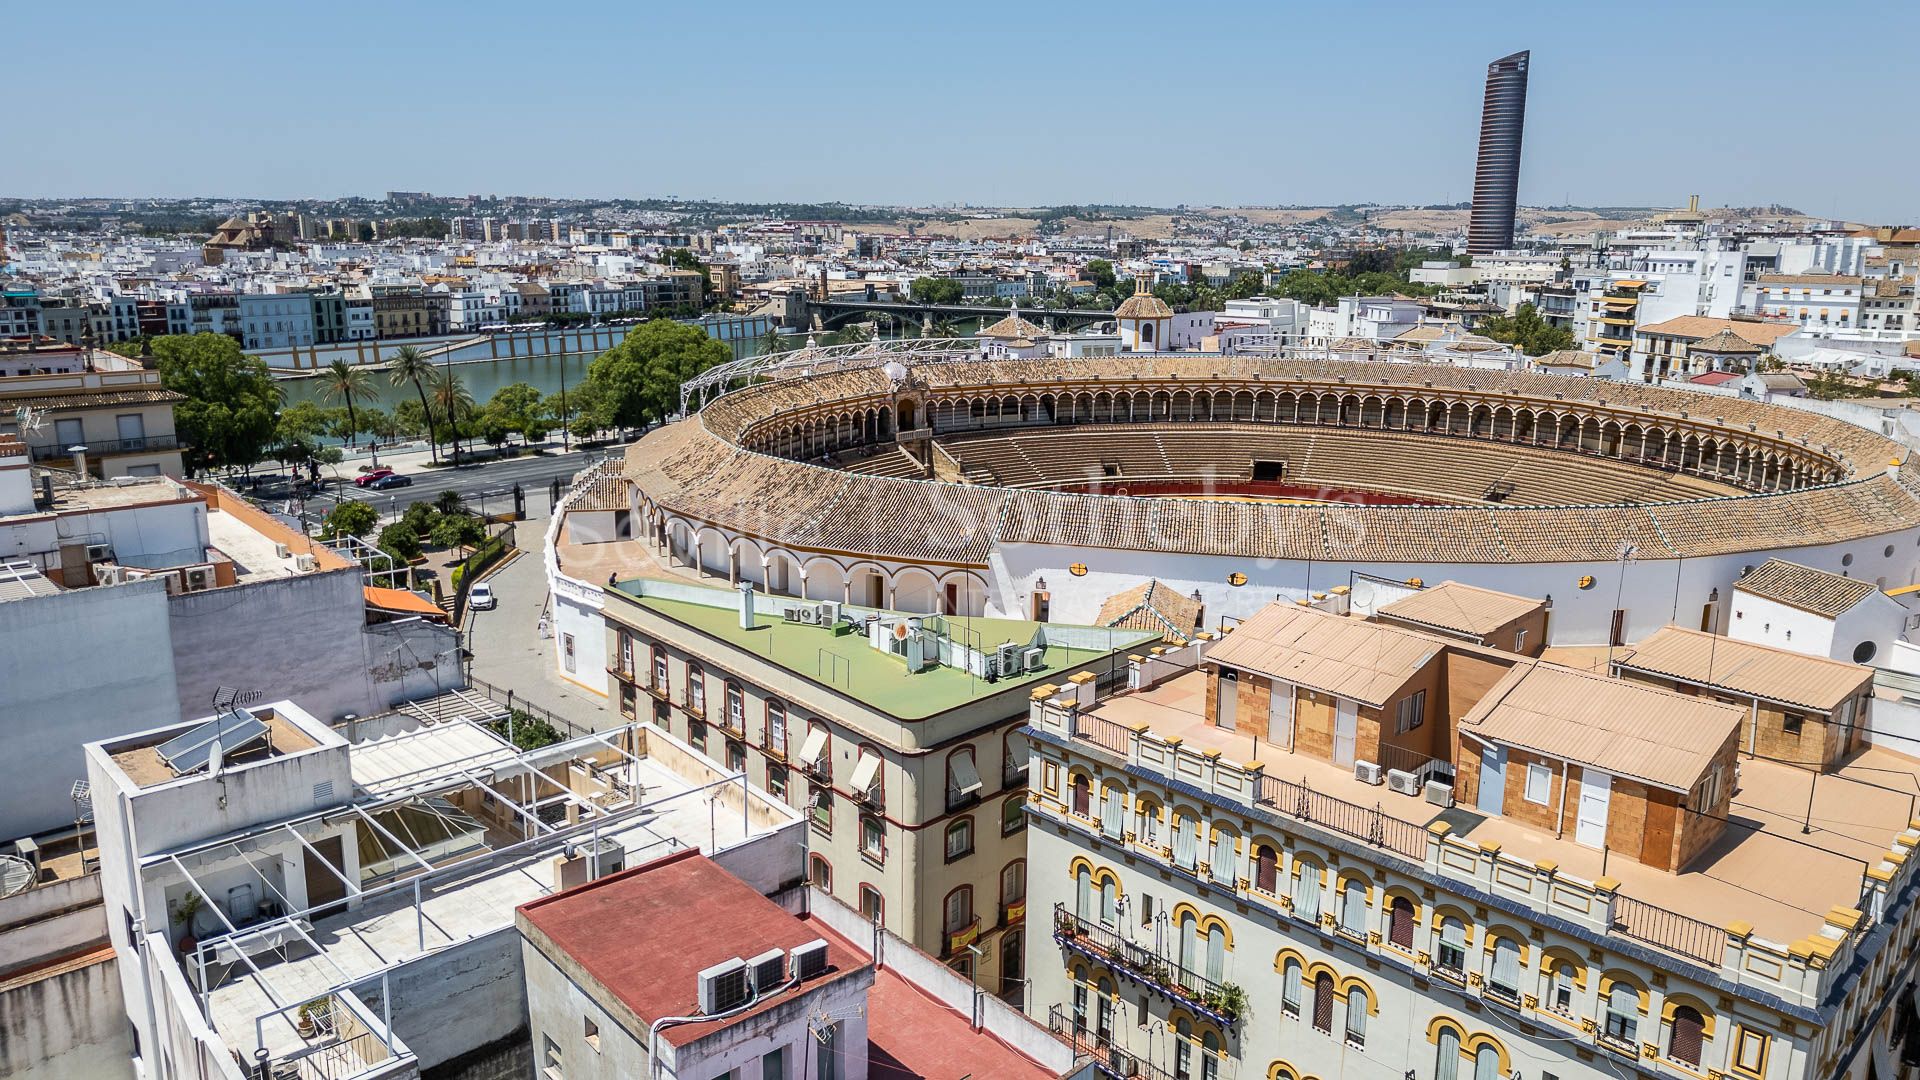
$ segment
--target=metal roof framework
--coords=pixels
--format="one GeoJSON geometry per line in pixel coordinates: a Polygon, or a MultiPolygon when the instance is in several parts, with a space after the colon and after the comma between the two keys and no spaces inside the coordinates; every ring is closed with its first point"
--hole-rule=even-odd
{"type": "MultiPolygon", "coordinates": [[[[275,1017],[295,1030],[294,1012],[317,996],[307,989],[291,995],[277,992],[270,977],[254,960],[247,945],[273,941],[272,950],[302,942],[323,958],[336,979],[328,994],[339,995],[426,953],[427,916],[424,909],[424,886],[438,879],[458,877],[478,861],[516,854],[534,854],[589,839],[596,850],[604,828],[656,815],[663,804],[737,784],[741,787],[743,815],[752,803],[744,771],[642,805],[637,770],[640,760],[619,743],[641,725],[629,724],[532,750],[509,747],[513,757],[487,763],[479,775],[459,761],[425,771],[418,781],[371,799],[289,820],[240,836],[230,836],[147,858],[142,869],[169,865],[216,915],[227,932],[197,945],[189,960],[203,1015],[210,1016],[208,965],[231,965],[228,954],[236,957],[273,1008],[257,1016],[255,1048],[266,1047],[265,1024],[275,1017]],[[502,802],[530,825],[531,837],[506,847],[484,849],[436,866],[378,822],[372,812],[460,788],[477,788],[502,802]],[[397,893],[410,888],[417,929],[417,953],[394,959],[374,973],[347,973],[312,937],[310,919],[323,910],[397,893]],[[340,871],[310,841],[304,831],[349,820],[371,829],[418,866],[418,872],[365,889],[340,871]],[[342,883],[346,896],[296,910],[250,856],[284,832],[342,883]],[[188,867],[238,856],[283,907],[280,915],[243,928],[237,927],[188,867]],[[583,797],[544,774],[543,767],[609,749],[621,757],[626,789],[635,794],[633,805],[614,811],[583,797]],[[523,805],[493,785],[531,775],[558,792],[523,805]],[[571,803],[582,809],[582,820],[572,824],[548,824],[539,818],[540,807],[571,803]]],[[[368,1027],[392,1054],[399,1041],[370,1023],[368,1027]]],[[[479,725],[469,718],[449,722],[479,725]]]]}
{"type": "Polygon", "coordinates": [[[681,384],[681,412],[683,416],[730,389],[763,380],[817,375],[837,371],[877,367],[896,360],[921,364],[978,360],[983,354],[980,342],[970,338],[906,338],[828,346],[811,345],[792,351],[768,353],[720,364],[681,384]]]}

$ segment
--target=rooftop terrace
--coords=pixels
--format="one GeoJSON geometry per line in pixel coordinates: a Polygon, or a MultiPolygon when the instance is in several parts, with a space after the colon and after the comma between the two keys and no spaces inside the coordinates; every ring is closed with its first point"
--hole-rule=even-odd
{"type": "MultiPolygon", "coordinates": [[[[1205,673],[1195,670],[1139,692],[1110,698],[1081,715],[1092,743],[1126,754],[1132,732],[1143,726],[1156,740],[1178,740],[1181,750],[1219,752],[1223,761],[1259,767],[1274,799],[1266,809],[1294,818],[1293,785],[1350,804],[1356,819],[1378,812],[1385,820],[1424,830],[1437,821],[1447,822],[1451,836],[1477,844],[1497,844],[1502,857],[1557,864],[1557,873],[1591,882],[1608,876],[1619,882],[1619,894],[1719,927],[1738,920],[1751,923],[1756,936],[1784,944],[1818,933],[1831,909],[1861,906],[1864,876],[1909,829],[1920,799],[1920,762],[1882,748],[1869,748],[1836,772],[1822,773],[1763,759],[1741,758],[1728,826],[1718,841],[1674,874],[1574,842],[1571,821],[1564,837],[1465,806],[1444,808],[1355,779],[1352,769],[1212,725],[1205,714],[1205,673]]],[[[1398,829],[1389,836],[1416,836],[1414,829],[1398,829]]],[[[1400,856],[1419,862],[1421,855],[1400,850],[1400,856]]],[[[1332,817],[1315,814],[1325,828],[1332,817]]]]}
{"type": "Polygon", "coordinates": [[[990,650],[1002,643],[1028,644],[1046,627],[1057,632],[1048,639],[1042,668],[991,682],[952,665],[938,664],[913,673],[899,657],[874,648],[860,633],[837,633],[819,626],[787,622],[762,610],[752,630],[740,627],[737,606],[715,606],[649,594],[646,581],[625,581],[616,586],[642,608],[715,639],[750,652],[798,676],[858,699],[899,719],[917,720],[982,699],[1060,679],[1061,673],[1156,639],[1159,635],[1138,630],[1070,627],[998,618],[942,618],[887,613],[887,617],[922,618],[929,624],[945,623],[947,634],[978,649],[990,650]],[[1100,648],[1079,644],[1099,640],[1100,648]],[[1076,644],[1061,644],[1060,638],[1071,638],[1076,644]]]}

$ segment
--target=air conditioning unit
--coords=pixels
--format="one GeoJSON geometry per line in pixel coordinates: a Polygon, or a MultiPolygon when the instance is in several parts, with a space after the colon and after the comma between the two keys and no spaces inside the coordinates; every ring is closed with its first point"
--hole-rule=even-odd
{"type": "Polygon", "coordinates": [[[795,978],[802,980],[815,977],[825,973],[827,969],[827,942],[822,939],[816,939],[808,943],[795,947],[790,953],[793,974],[795,978]]]}
{"type": "Polygon", "coordinates": [[[212,567],[208,566],[190,567],[184,571],[184,583],[186,592],[193,592],[206,591],[214,586],[215,578],[212,567]]]}
{"type": "Polygon", "coordinates": [[[87,562],[93,562],[110,561],[113,557],[113,551],[110,544],[89,544],[87,548],[87,562]]]}
{"type": "Polygon", "coordinates": [[[1421,795],[1422,787],[1420,778],[1413,773],[1397,770],[1387,770],[1387,786],[1394,792],[1406,795],[1415,796],[1421,795]]]}
{"type": "Polygon", "coordinates": [[[697,973],[698,1004],[701,1014],[709,1016],[725,1012],[743,1005],[750,999],[749,968],[745,960],[735,957],[697,973]]]}
{"type": "Polygon", "coordinates": [[[1025,650],[1022,654],[1022,669],[1026,672],[1033,672],[1041,670],[1044,666],[1046,649],[1039,647],[1033,647],[1025,650]]]}
{"type": "Polygon", "coordinates": [[[840,602],[827,601],[818,604],[818,622],[822,625],[831,626],[836,624],[840,621],[841,613],[841,606],[840,602]]]}
{"type": "Polygon", "coordinates": [[[803,609],[800,605],[786,604],[781,606],[781,615],[784,621],[791,623],[798,623],[802,621],[802,613],[803,609]]]}
{"type": "Polygon", "coordinates": [[[812,625],[817,625],[819,621],[819,609],[815,606],[805,606],[800,609],[800,620],[803,624],[812,625]]]}
{"type": "Polygon", "coordinates": [[[1370,761],[1360,760],[1355,763],[1354,772],[1355,778],[1361,782],[1373,785],[1380,785],[1383,779],[1382,770],[1378,764],[1370,761]]]}
{"type": "Polygon", "coordinates": [[[747,960],[753,992],[757,995],[764,995],[778,988],[788,980],[786,956],[783,950],[775,948],[747,960]]]}
{"type": "Polygon", "coordinates": [[[1430,803],[1444,807],[1449,807],[1453,805],[1454,795],[1453,785],[1430,781],[1424,787],[1424,798],[1430,803]]]}
{"type": "Polygon", "coordinates": [[[294,558],[296,571],[303,573],[314,572],[317,568],[317,560],[312,554],[302,553],[294,558]]]}
{"type": "Polygon", "coordinates": [[[114,564],[100,564],[95,567],[94,576],[98,585],[115,585],[130,580],[126,573],[125,568],[114,564]]]}
{"type": "Polygon", "coordinates": [[[988,655],[983,658],[983,672],[982,676],[986,681],[993,682],[999,679],[1001,672],[998,655],[988,655]]]}
{"type": "Polygon", "coordinates": [[[290,558],[292,554],[291,548],[286,543],[276,543],[275,549],[277,558],[284,559],[290,558]]]}
{"type": "Polygon", "coordinates": [[[1013,643],[1007,643],[999,646],[997,652],[1000,672],[1004,675],[1010,676],[1022,670],[1020,655],[1021,647],[1013,643]]]}

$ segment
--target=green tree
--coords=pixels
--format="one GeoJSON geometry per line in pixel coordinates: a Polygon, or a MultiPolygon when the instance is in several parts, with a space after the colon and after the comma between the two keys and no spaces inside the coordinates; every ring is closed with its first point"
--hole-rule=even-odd
{"type": "Polygon", "coordinates": [[[964,292],[963,286],[956,280],[945,277],[920,277],[911,282],[911,296],[914,301],[927,304],[956,304],[963,298],[964,292]]]}
{"type": "Polygon", "coordinates": [[[422,549],[419,533],[403,519],[381,528],[376,541],[378,547],[400,562],[409,562],[420,557],[422,549]]]}
{"type": "Polygon", "coordinates": [[[1574,340],[1571,330],[1554,326],[1546,322],[1531,303],[1521,303],[1512,316],[1496,315],[1483,320],[1478,329],[1481,334],[1494,340],[1515,345],[1529,356],[1540,356],[1552,351],[1574,348],[1574,340]]]}
{"type": "Polygon", "coordinates": [[[1088,261],[1082,269],[1082,277],[1096,286],[1096,290],[1112,289],[1116,284],[1116,276],[1112,264],[1109,260],[1096,258],[1088,261]]]}
{"type": "Polygon", "coordinates": [[[731,359],[731,351],[724,343],[711,339],[702,328],[660,318],[635,327],[625,338],[591,363],[587,381],[592,393],[603,394],[607,422],[624,427],[635,427],[670,417],[679,407],[679,386],[708,368],[731,359]]]}
{"type": "Polygon", "coordinates": [[[468,514],[442,514],[431,526],[429,537],[432,543],[439,547],[451,549],[473,545],[485,539],[485,528],[478,519],[468,514]]]}
{"type": "MultiPolygon", "coordinates": [[[[361,430],[355,402],[371,396],[371,379],[367,370],[336,359],[321,374],[321,393],[327,401],[342,400],[347,413],[346,440],[350,445],[361,430]]],[[[373,461],[377,466],[377,443],[373,461]]]]}
{"type": "Polygon", "coordinates": [[[521,434],[524,439],[531,439],[530,431],[537,430],[544,432],[543,398],[538,389],[522,381],[502,387],[489,399],[486,410],[490,418],[511,432],[521,434]]]}
{"type": "Polygon", "coordinates": [[[432,459],[437,462],[437,442],[434,436],[433,415],[428,403],[427,386],[434,381],[436,370],[422,352],[414,346],[408,345],[399,348],[387,365],[391,384],[396,387],[411,384],[417,391],[422,427],[429,443],[432,459]]]}
{"type": "Polygon", "coordinates": [[[367,502],[356,500],[349,500],[337,504],[324,518],[322,524],[322,535],[324,539],[333,539],[347,536],[362,537],[373,531],[378,524],[379,516],[375,508],[367,502]]]}
{"type": "Polygon", "coordinates": [[[460,453],[460,442],[463,432],[463,423],[468,420],[475,407],[473,396],[456,373],[449,370],[439,374],[434,383],[432,400],[447,423],[447,433],[452,441],[452,459],[455,466],[459,465],[460,453]]]}
{"type": "Polygon", "coordinates": [[[186,396],[174,409],[178,432],[189,448],[183,455],[190,467],[245,467],[257,462],[275,438],[281,392],[264,362],[242,352],[236,340],[224,334],[167,335],[154,340],[154,357],[165,387],[186,396]]]}

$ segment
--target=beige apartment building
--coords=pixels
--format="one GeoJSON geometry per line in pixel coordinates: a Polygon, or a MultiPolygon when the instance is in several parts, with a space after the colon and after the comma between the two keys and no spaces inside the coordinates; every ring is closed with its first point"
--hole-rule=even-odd
{"type": "Polygon", "coordinates": [[[85,471],[102,479],[124,476],[184,476],[182,457],[174,419],[174,405],[185,397],[162,386],[158,371],[82,371],[0,378],[0,434],[17,434],[28,448],[33,465],[85,471]]]}
{"type": "Polygon", "coordinates": [[[811,883],[977,980],[981,987],[1018,1003],[1025,988],[1027,769],[1022,729],[1035,688],[1085,687],[1125,671],[1125,651],[1150,646],[1158,634],[991,619],[944,619],[746,593],[756,608],[751,627],[743,626],[741,592],[635,578],[605,590],[612,696],[625,717],[664,727],[809,817],[808,874],[811,883]]]}
{"type": "Polygon", "coordinates": [[[1625,679],[1402,626],[1276,603],[1214,641],[1131,660],[1127,692],[1093,703],[1071,693],[1036,697],[1031,716],[1030,903],[1052,934],[1029,933],[1030,1012],[1091,1057],[1105,1078],[1253,1080],[1404,1076],[1412,1080],[1817,1080],[1909,1076],[1920,1033],[1914,1026],[1916,791],[1920,762],[1849,736],[1870,671],[1815,658],[1779,667],[1766,687],[1736,677],[1752,656],[1719,652],[1713,678],[1680,692],[1647,682],[1686,679],[1688,653],[1670,630],[1618,658],[1625,679]],[[1782,761],[1770,756],[1766,702],[1797,701],[1818,754],[1782,761]]]}

